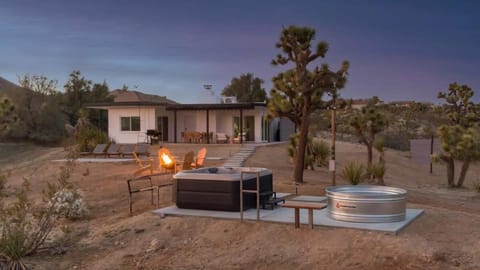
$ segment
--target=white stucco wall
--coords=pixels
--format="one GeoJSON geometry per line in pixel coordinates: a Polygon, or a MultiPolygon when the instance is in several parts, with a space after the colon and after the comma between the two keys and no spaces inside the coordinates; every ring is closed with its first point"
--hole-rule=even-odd
{"type": "MultiPolygon", "coordinates": [[[[110,107],[108,110],[108,118],[109,123],[108,128],[109,135],[116,143],[139,143],[148,141],[145,134],[148,129],[157,129],[157,117],[168,116],[168,142],[174,142],[175,134],[174,111],[166,111],[164,107],[150,107],[110,107]],[[120,117],[130,117],[133,116],[140,116],[140,131],[120,131],[121,124],[120,117]]],[[[203,132],[207,132],[206,121],[206,110],[200,110],[198,111],[177,111],[177,123],[176,127],[177,133],[177,142],[182,142],[181,133],[186,130],[203,132]]],[[[241,115],[239,110],[209,110],[209,131],[214,133],[213,139],[215,140],[215,133],[225,133],[233,138],[233,117],[241,115]]],[[[258,106],[253,110],[243,110],[243,116],[254,116],[254,140],[261,143],[262,127],[261,118],[266,115],[266,108],[262,106],[258,106]]]]}
{"type": "Polygon", "coordinates": [[[137,143],[146,142],[146,136],[145,134],[147,129],[156,129],[155,107],[114,107],[108,109],[108,133],[111,139],[118,143],[137,143]],[[130,117],[133,116],[140,116],[140,131],[121,131],[121,117],[130,117]]]}

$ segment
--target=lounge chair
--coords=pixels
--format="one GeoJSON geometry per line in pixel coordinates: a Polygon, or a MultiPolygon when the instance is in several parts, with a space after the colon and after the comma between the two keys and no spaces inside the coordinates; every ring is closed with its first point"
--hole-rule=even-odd
{"type": "Polygon", "coordinates": [[[121,148],[120,154],[123,158],[124,157],[128,155],[132,155],[132,157],[135,150],[136,146],[135,144],[124,144],[121,148]]]}
{"type": "Polygon", "coordinates": [[[116,144],[112,143],[109,147],[106,153],[107,156],[109,157],[113,155],[115,155],[120,156],[121,155],[120,151],[120,147],[121,145],[120,144],[116,144]]]}
{"type": "Polygon", "coordinates": [[[150,154],[148,150],[148,144],[140,143],[142,144],[137,144],[135,151],[136,154],[138,155],[142,155],[149,156],[150,154]]]}
{"type": "Polygon", "coordinates": [[[195,162],[192,163],[191,167],[194,168],[199,168],[203,166],[204,161],[206,157],[207,149],[204,147],[198,151],[195,161],[195,162]]]}
{"type": "Polygon", "coordinates": [[[105,156],[106,154],[107,144],[97,144],[95,148],[94,148],[92,152],[81,153],[81,155],[93,155],[94,157],[99,156],[105,156]]]}

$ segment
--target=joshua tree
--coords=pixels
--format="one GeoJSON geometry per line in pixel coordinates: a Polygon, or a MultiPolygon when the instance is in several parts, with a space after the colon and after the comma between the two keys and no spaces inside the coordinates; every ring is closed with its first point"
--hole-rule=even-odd
{"type": "Polygon", "coordinates": [[[351,117],[349,123],[355,130],[356,134],[359,138],[362,143],[366,145],[368,153],[368,166],[371,166],[372,162],[373,152],[372,150],[374,145],[375,139],[377,134],[381,132],[388,126],[389,122],[388,118],[383,113],[379,111],[377,107],[378,99],[374,98],[369,101],[369,103],[359,112],[354,113],[351,117]]]}
{"type": "Polygon", "coordinates": [[[337,96],[337,90],[343,88],[346,82],[346,75],[350,64],[344,60],[340,69],[336,72],[331,71],[328,65],[324,64],[320,67],[317,66],[310,70],[308,69],[308,65],[315,61],[318,57],[324,58],[329,46],[326,42],[319,42],[313,52],[311,46],[315,36],[315,29],[304,27],[291,26],[283,29],[279,41],[275,46],[283,51],[272,62],[274,66],[293,64],[293,68],[280,73],[272,79],[274,86],[270,93],[271,99],[268,106],[270,115],[287,117],[295,124],[298,129],[299,139],[295,157],[294,180],[299,183],[303,182],[303,174],[305,158],[305,152],[309,127],[309,118],[313,111],[320,109],[324,109],[333,104],[333,100],[325,101],[323,99],[325,93],[329,93],[333,96],[337,96]]]}
{"type": "Polygon", "coordinates": [[[480,159],[480,134],[478,124],[480,117],[476,111],[476,107],[470,100],[474,93],[472,89],[466,85],[460,85],[454,83],[449,85],[448,92],[440,92],[437,97],[445,100],[447,104],[444,105],[444,109],[450,122],[451,123],[441,126],[437,129],[440,138],[441,146],[441,152],[438,157],[446,163],[447,171],[447,179],[449,187],[461,187],[463,183],[470,164],[473,161],[480,159]],[[463,162],[457,183],[455,183],[455,159],[459,159],[463,162]]]}

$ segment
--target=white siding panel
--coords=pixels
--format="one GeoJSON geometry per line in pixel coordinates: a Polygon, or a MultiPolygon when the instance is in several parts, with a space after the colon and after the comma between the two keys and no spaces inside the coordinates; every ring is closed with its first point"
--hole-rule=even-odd
{"type": "Polygon", "coordinates": [[[133,143],[146,142],[146,136],[145,134],[147,129],[156,129],[155,108],[153,107],[122,107],[116,108],[109,108],[108,113],[108,133],[111,139],[118,143],[133,143]],[[133,116],[140,116],[140,131],[121,131],[120,120],[121,117],[130,117],[133,116]]]}

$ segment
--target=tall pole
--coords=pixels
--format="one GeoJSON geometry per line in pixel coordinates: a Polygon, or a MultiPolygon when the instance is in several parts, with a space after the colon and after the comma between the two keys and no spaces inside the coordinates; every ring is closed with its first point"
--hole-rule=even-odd
{"type": "Polygon", "coordinates": [[[336,113],[336,86],[334,81],[333,105],[331,109],[331,132],[332,132],[331,136],[332,140],[331,145],[331,158],[329,166],[329,170],[331,171],[332,177],[332,186],[336,186],[336,174],[335,153],[335,149],[336,129],[335,121],[336,113]]]}

